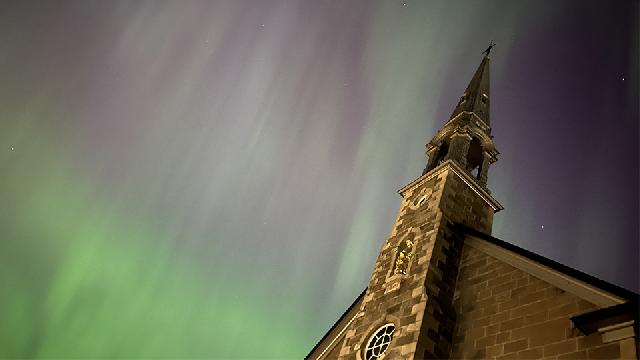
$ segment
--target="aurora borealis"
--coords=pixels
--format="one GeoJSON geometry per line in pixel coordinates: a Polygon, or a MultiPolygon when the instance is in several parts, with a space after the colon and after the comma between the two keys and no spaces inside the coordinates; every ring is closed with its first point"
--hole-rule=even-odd
{"type": "Polygon", "coordinates": [[[424,146],[447,119],[492,38],[497,44],[491,59],[491,120],[500,160],[489,169],[489,188],[506,209],[495,216],[494,236],[620,286],[638,292],[638,1],[499,1],[333,0],[135,1],[63,0],[54,2],[0,1],[0,328],[0,358],[302,358],[366,286],[375,258],[393,223],[401,199],[395,191],[421,174],[425,164],[424,146]]]}

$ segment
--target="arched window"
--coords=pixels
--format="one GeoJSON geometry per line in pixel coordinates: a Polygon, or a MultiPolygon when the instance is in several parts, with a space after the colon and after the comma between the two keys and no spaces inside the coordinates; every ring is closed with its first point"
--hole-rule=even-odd
{"type": "Polygon", "coordinates": [[[468,149],[466,162],[467,168],[470,174],[476,178],[479,178],[480,170],[482,164],[483,156],[483,151],[482,146],[480,140],[474,137],[471,141],[468,149]]]}
{"type": "Polygon", "coordinates": [[[446,156],[448,152],[448,143],[444,142],[440,146],[436,156],[436,160],[434,163],[435,167],[443,162],[444,162],[446,156]]]}

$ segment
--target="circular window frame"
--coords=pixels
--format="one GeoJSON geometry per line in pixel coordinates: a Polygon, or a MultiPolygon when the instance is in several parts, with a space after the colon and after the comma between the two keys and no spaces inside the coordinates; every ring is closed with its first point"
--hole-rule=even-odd
{"type": "Polygon", "coordinates": [[[362,360],[380,360],[384,358],[388,350],[393,339],[396,328],[394,323],[386,323],[375,330],[370,336],[363,349],[362,356],[362,360]],[[367,351],[374,346],[371,346],[373,342],[384,335],[388,335],[390,338],[386,344],[379,345],[384,348],[381,353],[377,356],[373,354],[371,358],[367,358],[367,351]],[[387,333],[387,329],[391,326],[391,333],[387,333]]]}

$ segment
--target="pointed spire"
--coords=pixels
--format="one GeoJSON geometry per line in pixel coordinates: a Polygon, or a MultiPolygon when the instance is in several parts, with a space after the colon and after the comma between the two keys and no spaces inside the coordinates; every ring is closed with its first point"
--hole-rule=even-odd
{"type": "Polygon", "coordinates": [[[474,112],[486,125],[490,126],[489,110],[490,98],[489,75],[489,53],[494,44],[491,44],[484,53],[483,59],[459,101],[450,118],[451,119],[455,117],[462,112],[474,112]]]}
{"type": "Polygon", "coordinates": [[[489,114],[490,102],[489,79],[489,53],[495,45],[493,41],[484,52],[482,60],[476,71],[446,124],[427,145],[428,163],[422,174],[427,173],[447,161],[452,160],[474,177],[481,186],[486,187],[489,166],[497,160],[498,152],[492,140],[489,114]]]}

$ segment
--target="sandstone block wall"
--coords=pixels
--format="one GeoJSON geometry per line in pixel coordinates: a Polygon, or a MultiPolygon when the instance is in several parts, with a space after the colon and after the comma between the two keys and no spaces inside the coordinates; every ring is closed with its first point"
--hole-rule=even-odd
{"type": "Polygon", "coordinates": [[[601,335],[597,333],[584,337],[572,325],[570,317],[595,310],[596,306],[492,257],[469,246],[463,246],[454,303],[457,317],[452,355],[453,359],[614,359],[620,357],[620,343],[603,344],[601,335]]]}
{"type": "Polygon", "coordinates": [[[490,206],[452,169],[453,164],[449,161],[410,186],[403,193],[403,202],[396,222],[388,239],[382,247],[364,298],[362,310],[347,332],[340,353],[339,359],[360,359],[366,341],[378,327],[386,323],[393,323],[396,328],[393,339],[385,355],[389,358],[415,359],[432,358],[445,358],[450,354],[455,322],[453,303],[454,288],[462,246],[462,238],[450,229],[451,222],[460,222],[484,232],[490,232],[493,212],[490,206]],[[414,242],[412,258],[405,274],[394,273],[394,265],[398,255],[398,248],[407,238],[414,242]]]}

